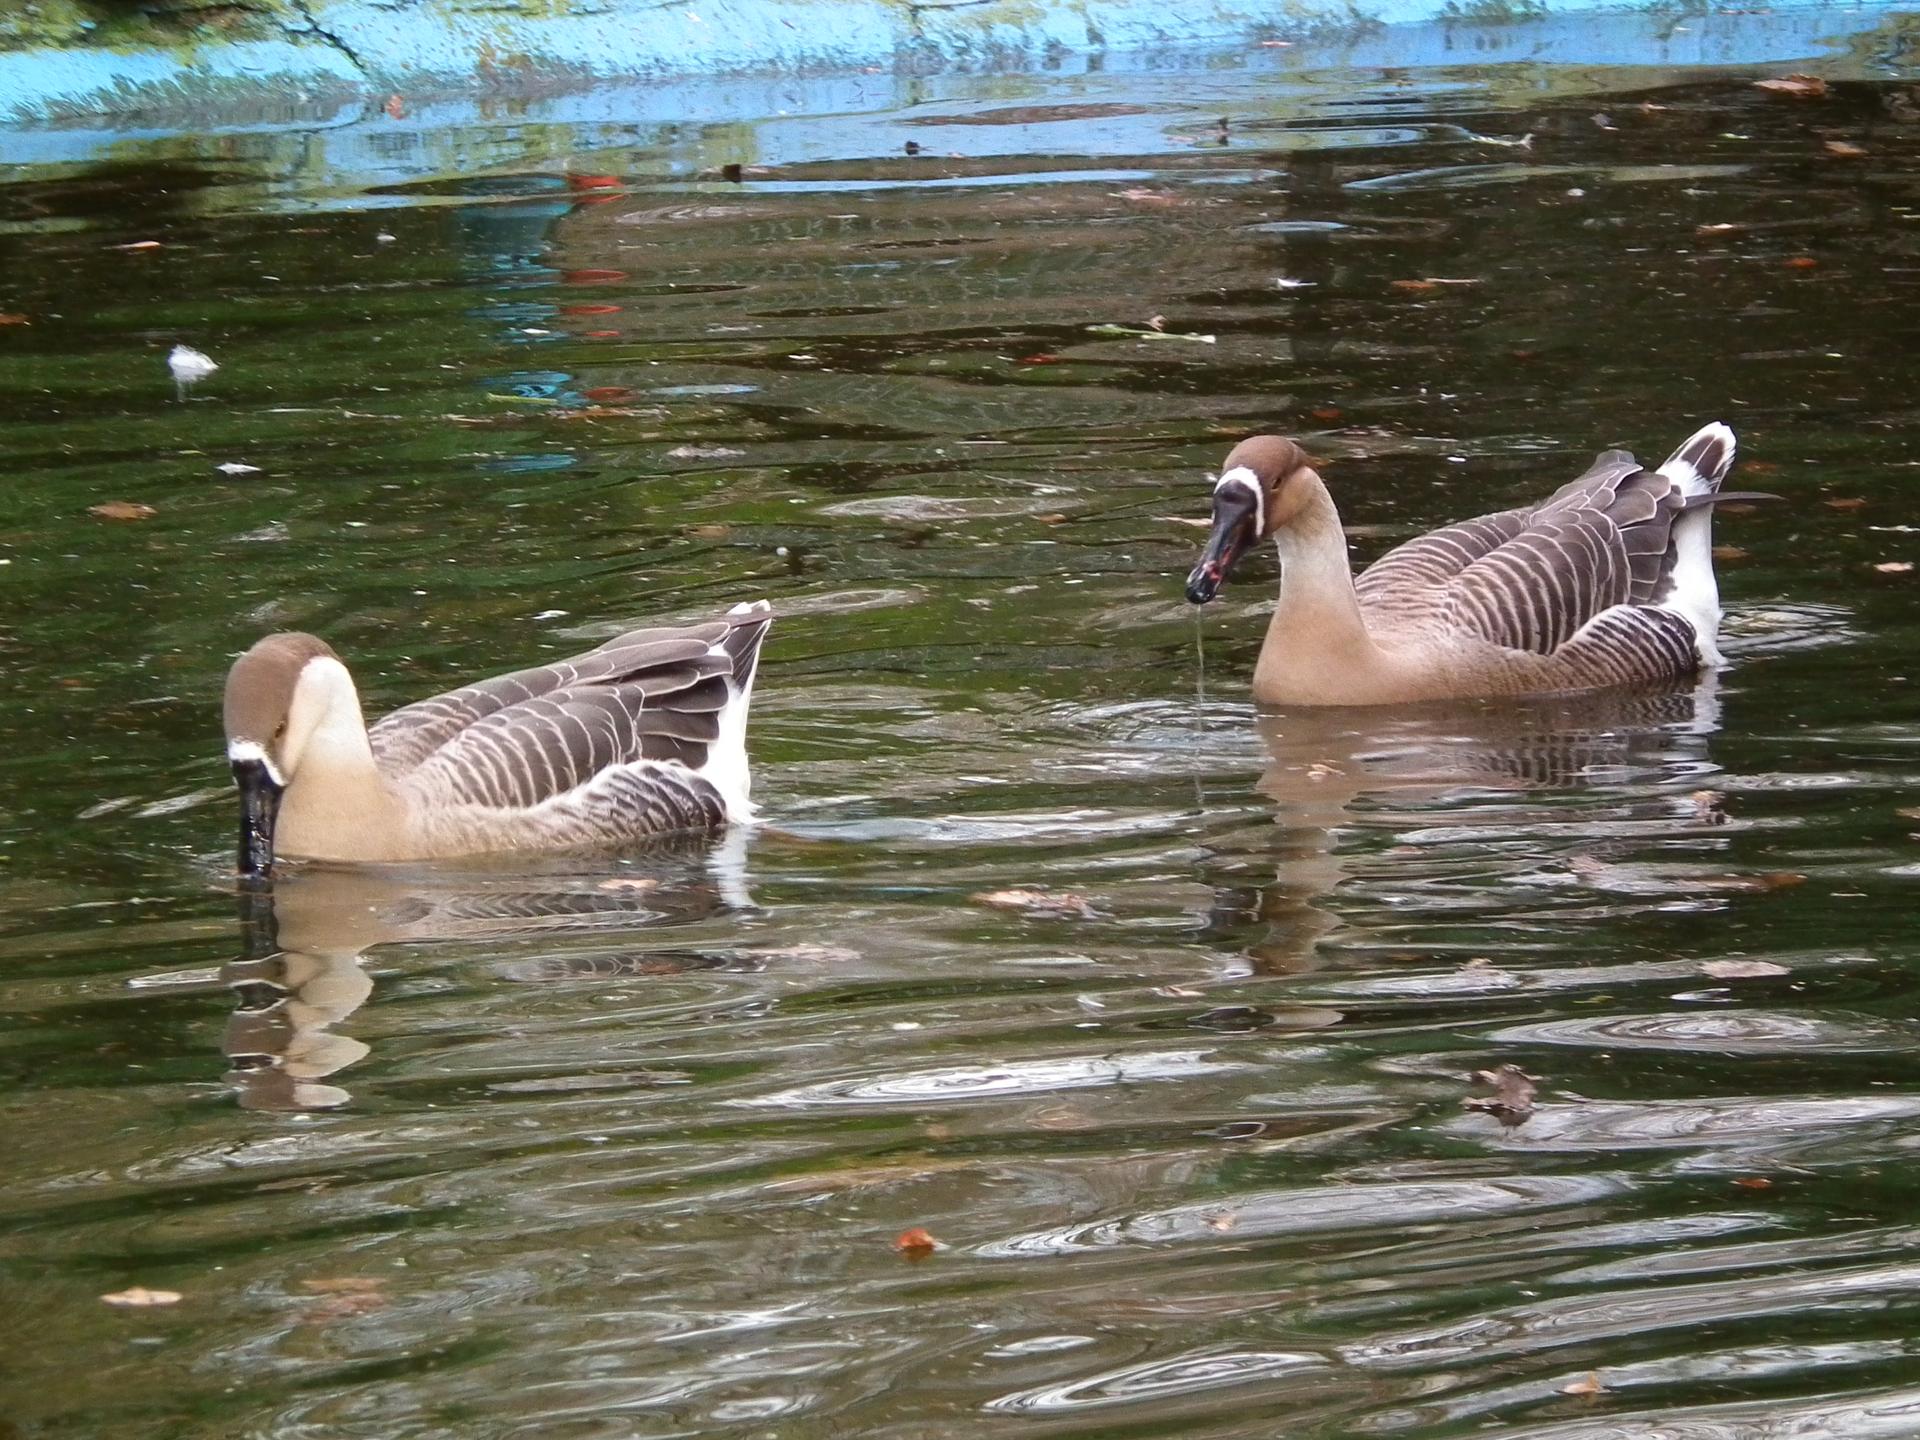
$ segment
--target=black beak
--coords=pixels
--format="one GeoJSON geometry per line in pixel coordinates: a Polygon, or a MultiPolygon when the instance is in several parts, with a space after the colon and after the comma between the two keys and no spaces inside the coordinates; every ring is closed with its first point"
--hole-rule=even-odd
{"type": "Polygon", "coordinates": [[[238,842],[238,871],[244,877],[263,879],[270,877],[274,860],[274,830],[284,786],[276,780],[263,759],[234,760],[231,767],[240,793],[240,820],[238,842]]]}
{"type": "Polygon", "coordinates": [[[1215,490],[1213,500],[1213,526],[1200,559],[1189,575],[1186,586],[1186,598],[1193,604],[1205,604],[1215,598],[1238,557],[1257,539],[1256,533],[1259,499],[1248,484],[1231,483],[1215,490]]]}

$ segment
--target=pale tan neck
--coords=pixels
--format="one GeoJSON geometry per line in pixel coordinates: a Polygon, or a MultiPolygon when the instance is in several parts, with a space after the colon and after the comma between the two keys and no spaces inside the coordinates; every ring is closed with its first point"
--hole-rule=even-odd
{"type": "Polygon", "coordinates": [[[1368,632],[1355,594],[1346,539],[1336,507],[1319,476],[1308,470],[1289,483],[1307,487],[1305,500],[1275,536],[1282,569],[1280,593],[1255,672],[1254,696],[1265,703],[1354,703],[1356,688],[1367,689],[1383,668],[1383,656],[1368,632]]]}
{"type": "Polygon", "coordinates": [[[401,799],[376,766],[355,687],[343,666],[331,661],[325,673],[313,676],[314,691],[300,695],[298,702],[312,703],[318,713],[282,799],[276,838],[279,853],[312,858],[390,859],[406,853],[407,815],[401,799]]]}

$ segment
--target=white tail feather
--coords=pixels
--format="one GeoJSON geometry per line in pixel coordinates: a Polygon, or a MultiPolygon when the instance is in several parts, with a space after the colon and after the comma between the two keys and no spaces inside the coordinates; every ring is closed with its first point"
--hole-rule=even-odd
{"type": "MultiPolygon", "coordinates": [[[[749,823],[757,817],[750,798],[751,780],[746,741],[747,723],[753,687],[758,671],[758,649],[742,684],[728,679],[728,698],[720,711],[717,737],[704,764],[695,772],[711,784],[724,802],[730,822],[749,823]]],[[[764,600],[737,604],[728,611],[729,616],[747,617],[746,624],[771,615],[771,606],[764,600]]]]}
{"type": "MultiPolygon", "coordinates": [[[[1676,518],[1672,540],[1675,550],[1671,592],[1661,604],[1688,621],[1695,634],[1697,651],[1703,665],[1719,665],[1723,658],[1716,645],[1721,611],[1712,560],[1712,505],[1703,505],[1676,518]]],[[[1732,429],[1716,421],[1703,427],[1682,444],[1658,469],[1690,497],[1717,492],[1735,457],[1736,439],[1732,429]]]]}

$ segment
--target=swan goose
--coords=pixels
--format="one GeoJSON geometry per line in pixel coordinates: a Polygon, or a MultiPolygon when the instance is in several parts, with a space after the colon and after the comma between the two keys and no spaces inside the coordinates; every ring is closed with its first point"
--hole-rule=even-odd
{"type": "Polygon", "coordinates": [[[745,726],[759,654],[773,612],[765,601],[736,606],[721,619],[687,627],[636,629],[574,658],[485,680],[408,706],[367,727],[353,679],[333,649],[312,635],[282,632],[262,639],[235,661],[226,683],[224,711],[228,758],[240,793],[239,868],[243,876],[269,876],[277,854],[350,862],[421,860],[491,851],[580,848],[752,819],[745,726]]]}
{"type": "Polygon", "coordinates": [[[1603,451],[1586,472],[1537,504],[1469,519],[1407,541],[1353,577],[1340,518],[1324,482],[1295,441],[1269,435],[1250,437],[1231,451],[1213,489],[1213,529],[1185,590],[1195,605],[1214,599],[1238,555],[1261,540],[1273,539],[1282,565],[1279,597],[1254,671],[1253,699],[1270,705],[1355,705],[1568,692],[1670,678],[1718,664],[1719,601],[1711,554],[1711,505],[1737,496],[1719,491],[1736,451],[1733,431],[1717,422],[1700,429],[1656,469],[1645,469],[1625,450],[1603,451]]]}

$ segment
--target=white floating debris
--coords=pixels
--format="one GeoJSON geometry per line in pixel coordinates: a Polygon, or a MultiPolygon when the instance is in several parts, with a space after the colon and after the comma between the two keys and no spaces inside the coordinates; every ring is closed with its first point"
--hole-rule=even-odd
{"type": "Polygon", "coordinates": [[[1282,290],[1291,290],[1303,288],[1312,288],[1318,283],[1286,276],[1277,276],[1274,281],[1275,287],[1282,290]]]}
{"type": "Polygon", "coordinates": [[[194,383],[205,378],[219,368],[218,364],[205,354],[183,344],[177,344],[168,355],[168,367],[176,382],[184,385],[194,383]]]}
{"type": "Polygon", "coordinates": [[[260,467],[236,461],[222,462],[216,468],[225,474],[236,475],[254,473],[260,473],[260,467]]]}
{"type": "Polygon", "coordinates": [[[397,236],[389,232],[381,231],[376,234],[375,239],[377,243],[386,244],[393,243],[397,240],[397,236]]]}

